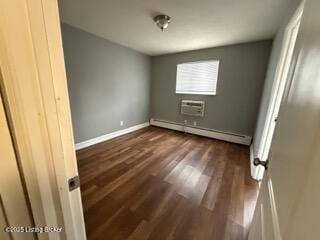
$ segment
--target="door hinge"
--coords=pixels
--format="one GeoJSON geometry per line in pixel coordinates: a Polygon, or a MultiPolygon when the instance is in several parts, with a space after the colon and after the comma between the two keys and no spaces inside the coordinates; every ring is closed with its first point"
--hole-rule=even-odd
{"type": "Polygon", "coordinates": [[[80,181],[79,176],[75,176],[71,178],[68,180],[69,192],[70,190],[70,192],[78,188],[79,186],[80,188],[80,181]]]}
{"type": "Polygon", "coordinates": [[[264,167],[266,171],[267,169],[268,171],[269,160],[263,161],[262,162],[259,158],[255,158],[253,162],[254,166],[258,166],[260,165],[264,167]]]}

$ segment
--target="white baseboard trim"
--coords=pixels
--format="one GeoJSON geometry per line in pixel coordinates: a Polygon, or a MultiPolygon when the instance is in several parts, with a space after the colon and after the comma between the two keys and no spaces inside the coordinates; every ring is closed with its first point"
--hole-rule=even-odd
{"type": "Polygon", "coordinates": [[[157,119],[151,119],[150,122],[151,125],[170,129],[178,131],[185,132],[193,134],[207,137],[221,140],[234,143],[245,145],[249,146],[251,143],[252,137],[230,133],[223,132],[210,129],[203,128],[191,126],[187,125],[185,126],[181,124],[175,123],[157,119]]]}
{"type": "Polygon", "coordinates": [[[150,123],[149,122],[145,122],[145,123],[137,125],[124,129],[119,130],[108,134],[91,139],[78,143],[75,144],[75,149],[78,150],[85,148],[98,143],[114,138],[131,132],[144,128],[150,125],[150,123]]]}

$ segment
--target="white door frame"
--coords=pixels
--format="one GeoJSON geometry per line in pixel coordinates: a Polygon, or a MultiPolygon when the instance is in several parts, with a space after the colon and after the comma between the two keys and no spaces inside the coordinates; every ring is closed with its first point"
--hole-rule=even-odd
{"type": "MultiPolygon", "coordinates": [[[[267,112],[266,119],[257,155],[256,157],[262,160],[262,161],[266,161],[268,158],[275,127],[283,95],[288,77],[290,65],[292,58],[293,54],[298,31],[304,6],[304,0],[300,5],[287,25],[285,29],[284,37],[283,38],[281,51],[275,74],[274,82],[272,87],[270,99],[267,112]]],[[[253,178],[257,180],[261,180],[263,176],[264,171],[264,167],[258,166],[260,167],[254,167],[253,172],[253,178]]]]}

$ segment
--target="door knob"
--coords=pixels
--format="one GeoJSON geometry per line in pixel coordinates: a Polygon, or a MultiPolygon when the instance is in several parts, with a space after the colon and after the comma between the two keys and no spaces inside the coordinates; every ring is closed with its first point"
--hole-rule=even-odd
{"type": "Polygon", "coordinates": [[[253,162],[254,166],[259,166],[260,165],[264,167],[266,171],[268,168],[269,160],[263,161],[262,162],[259,158],[255,158],[253,162]]]}

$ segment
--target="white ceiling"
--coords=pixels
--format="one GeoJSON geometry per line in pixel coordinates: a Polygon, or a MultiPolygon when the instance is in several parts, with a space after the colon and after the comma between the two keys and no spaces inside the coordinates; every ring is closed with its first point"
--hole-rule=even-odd
{"type": "Polygon", "coordinates": [[[59,0],[62,21],[76,27],[99,36],[149,55],[155,55],[199,49],[246,42],[272,38],[280,25],[285,14],[290,5],[291,0],[59,0]],[[170,15],[173,20],[165,32],[161,32],[154,23],[152,18],[159,13],[170,15]]]}

